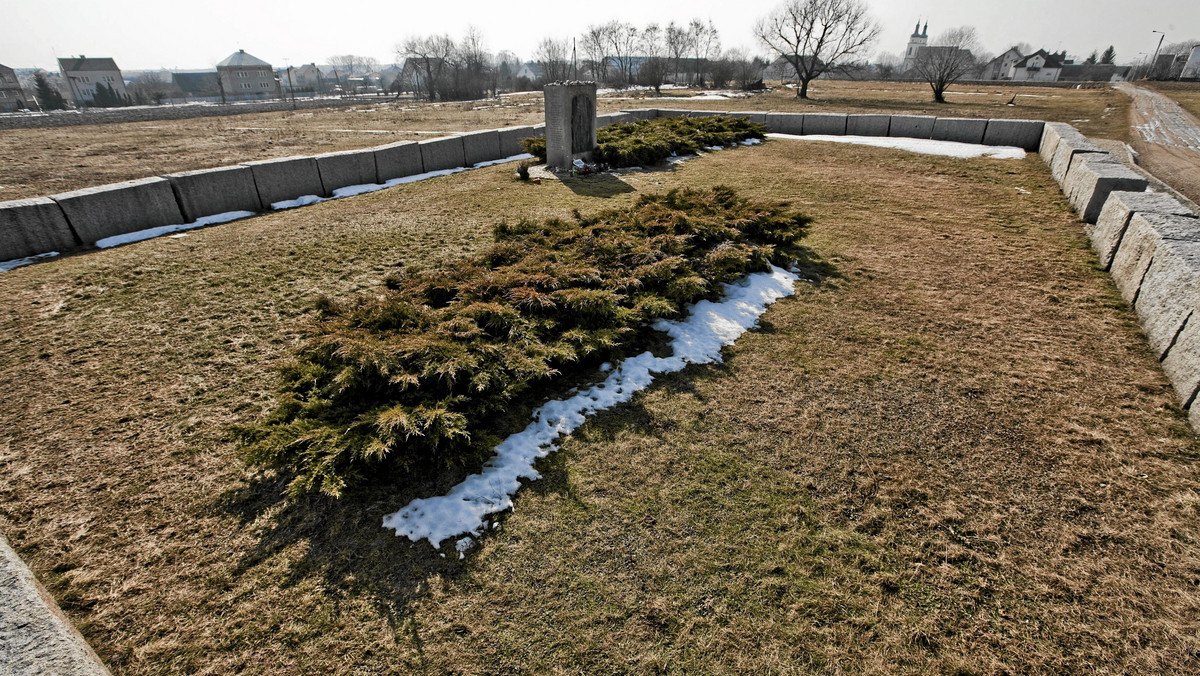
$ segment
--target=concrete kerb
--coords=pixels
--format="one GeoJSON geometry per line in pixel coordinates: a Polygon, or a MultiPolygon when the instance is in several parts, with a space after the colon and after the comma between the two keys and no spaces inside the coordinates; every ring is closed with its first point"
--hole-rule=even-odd
{"type": "Polygon", "coordinates": [[[264,209],[270,209],[272,204],[308,195],[328,196],[324,189],[316,159],[312,157],[300,156],[248,162],[241,165],[251,168],[259,197],[264,209]]]}
{"type": "Polygon", "coordinates": [[[753,123],[765,125],[767,124],[767,113],[763,112],[749,111],[737,111],[728,113],[729,116],[747,119],[753,123]]]}
{"type": "Polygon", "coordinates": [[[87,643],[61,611],[56,603],[4,538],[0,534],[0,668],[4,674],[52,674],[66,676],[108,676],[109,672],[87,643]]]}
{"type": "Polygon", "coordinates": [[[373,148],[377,174],[375,182],[381,184],[394,178],[398,178],[420,174],[424,171],[419,144],[412,141],[403,141],[373,148]]]}
{"type": "Polygon", "coordinates": [[[498,129],[500,150],[502,157],[508,157],[526,152],[521,144],[522,139],[536,136],[532,126],[523,126],[498,129]]]}
{"type": "Polygon", "coordinates": [[[334,190],[347,186],[377,183],[377,171],[374,148],[343,151],[320,154],[314,156],[325,195],[332,195],[334,190]]]}
{"type": "MultiPolygon", "coordinates": [[[[1135,309],[1154,354],[1161,360],[1169,356],[1185,323],[1197,308],[1200,297],[1200,228],[1196,228],[1193,240],[1169,239],[1165,238],[1159,242],[1138,293],[1135,309]]],[[[1189,397],[1195,389],[1185,387],[1189,397]]],[[[1200,323],[1200,317],[1194,319],[1200,323]]]]}
{"type": "Polygon", "coordinates": [[[936,120],[935,116],[891,115],[889,137],[903,137],[927,139],[931,138],[936,120]]]}
{"type": "Polygon", "coordinates": [[[73,230],[84,244],[93,244],[101,239],[166,225],[186,223],[168,179],[154,177],[84,189],[50,196],[61,208],[73,230]]]}
{"type": "Polygon", "coordinates": [[[853,114],[847,116],[846,134],[858,136],[874,136],[885,137],[889,135],[891,115],[881,114],[853,114]]]}
{"type": "Polygon", "coordinates": [[[470,167],[479,162],[496,160],[504,157],[501,153],[499,132],[495,130],[484,130],[465,134],[460,137],[463,145],[464,159],[464,166],[470,167]]]}
{"type": "Polygon", "coordinates": [[[935,119],[930,139],[975,144],[982,144],[989,121],[981,119],[957,118],[945,118],[939,117],[935,119]]]}
{"type": "Polygon", "coordinates": [[[466,166],[464,145],[460,136],[451,136],[419,142],[422,158],[422,162],[425,172],[437,171],[466,166]]]}
{"type": "Polygon", "coordinates": [[[847,115],[839,113],[806,113],[803,117],[802,134],[807,135],[845,135],[847,127],[847,115]]]}
{"type": "Polygon", "coordinates": [[[71,228],[60,206],[50,198],[41,197],[4,202],[0,202],[0,261],[5,261],[24,258],[54,251],[63,252],[76,248],[80,244],[71,228]]]}
{"type": "MultiPolygon", "coordinates": [[[[1079,156],[1072,165],[1063,185],[1064,193],[1085,223],[1096,223],[1104,204],[1110,193],[1115,190],[1126,191],[1144,191],[1148,186],[1148,182],[1145,178],[1118,162],[1108,159],[1097,159],[1091,152],[1079,156]]],[[[1106,154],[1104,158],[1111,157],[1106,154]]]]}
{"type": "Polygon", "coordinates": [[[1037,120],[1023,120],[989,119],[987,124],[982,143],[986,145],[997,146],[1016,146],[1028,151],[1037,151],[1044,133],[1045,122],[1037,120]]]}
{"type": "Polygon", "coordinates": [[[234,211],[247,211],[258,212],[264,209],[257,190],[251,168],[244,166],[231,166],[168,174],[163,176],[170,184],[185,222],[193,222],[202,217],[234,211]]]}
{"type": "Polygon", "coordinates": [[[621,112],[631,115],[636,121],[640,121],[650,119],[654,119],[658,117],[658,109],[633,109],[629,110],[622,110],[621,112]]]}
{"type": "Polygon", "coordinates": [[[1200,230],[1196,219],[1157,213],[1135,213],[1130,219],[1127,229],[1110,267],[1110,273],[1118,290],[1125,301],[1136,308],[1139,301],[1140,290],[1160,243],[1165,239],[1200,241],[1200,230]]]}
{"type": "Polygon", "coordinates": [[[1155,213],[1182,216],[1195,216],[1185,205],[1169,195],[1162,193],[1113,191],[1109,195],[1094,225],[1085,225],[1085,229],[1093,248],[1097,253],[1102,267],[1106,270],[1110,268],[1113,258],[1121,243],[1132,216],[1136,213],[1155,213]]]}
{"type": "Polygon", "coordinates": [[[796,135],[803,135],[804,114],[800,113],[766,113],[766,120],[767,129],[769,133],[778,133],[796,135]]]}

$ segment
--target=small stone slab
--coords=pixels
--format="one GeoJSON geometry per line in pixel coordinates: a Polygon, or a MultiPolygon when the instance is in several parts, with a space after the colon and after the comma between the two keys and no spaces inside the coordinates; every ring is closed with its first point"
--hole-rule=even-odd
{"type": "Polygon", "coordinates": [[[307,195],[328,196],[324,189],[316,161],[313,157],[296,156],[291,157],[248,162],[242,166],[251,167],[261,203],[265,209],[278,202],[290,200],[307,195]]]}
{"type": "Polygon", "coordinates": [[[1198,429],[1195,400],[1200,387],[1200,317],[1193,307],[1167,353],[1162,359],[1162,366],[1176,391],[1181,405],[1188,407],[1193,412],[1190,417],[1194,428],[1198,429]]]}
{"type": "Polygon", "coordinates": [[[635,120],[640,121],[650,119],[654,119],[658,117],[658,109],[635,109],[631,110],[623,110],[622,112],[633,116],[635,120]]]}
{"type": "Polygon", "coordinates": [[[981,144],[988,124],[988,120],[963,118],[946,118],[938,117],[935,121],[931,138],[937,140],[976,144],[981,144]]]}
{"type": "Polygon", "coordinates": [[[935,122],[937,118],[933,116],[891,115],[889,137],[902,137],[927,139],[931,138],[935,122]]]}
{"type": "Polygon", "coordinates": [[[1139,212],[1133,214],[1119,248],[1113,258],[1110,273],[1118,290],[1125,301],[1136,307],[1142,285],[1160,244],[1165,238],[1186,241],[1200,241],[1200,222],[1196,219],[1165,214],[1139,212]]]}
{"type": "Polygon", "coordinates": [[[69,223],[84,244],[89,244],[110,237],[162,226],[186,223],[168,180],[159,176],[84,189],[50,196],[61,207],[69,223]]]}
{"type": "Polygon", "coordinates": [[[76,248],[78,244],[60,206],[50,198],[41,197],[4,202],[0,202],[0,261],[19,259],[55,251],[62,252],[76,248]]]}
{"type": "Polygon", "coordinates": [[[839,113],[806,113],[803,117],[802,134],[807,135],[845,135],[847,126],[847,115],[839,113]]]}
{"type": "Polygon", "coordinates": [[[889,134],[891,115],[881,114],[853,114],[847,116],[846,134],[858,136],[872,136],[885,137],[889,134]]]}
{"type": "MultiPolygon", "coordinates": [[[[1164,239],[1159,242],[1136,299],[1135,308],[1151,348],[1159,360],[1164,359],[1188,319],[1196,309],[1200,300],[1200,222],[1193,221],[1193,240],[1164,239]]],[[[1194,318],[1200,323],[1200,317],[1194,318]]]]}
{"type": "Polygon", "coordinates": [[[1094,225],[1085,225],[1085,231],[1099,257],[1101,267],[1106,270],[1111,266],[1113,258],[1123,238],[1132,215],[1139,212],[1167,214],[1182,216],[1195,216],[1189,209],[1173,197],[1164,193],[1113,191],[1109,195],[1094,225]]]}
{"type": "Polygon", "coordinates": [[[1038,120],[1022,120],[992,119],[988,121],[983,140],[983,144],[997,146],[1014,146],[1029,151],[1037,151],[1044,133],[1045,122],[1038,120]]]}
{"type": "Polygon", "coordinates": [[[1104,204],[1110,193],[1115,190],[1128,191],[1144,191],[1148,186],[1148,180],[1119,162],[1093,158],[1094,154],[1088,153],[1082,155],[1073,163],[1063,186],[1064,193],[1086,223],[1096,223],[1104,204]]]}
{"type": "Polygon", "coordinates": [[[461,137],[453,136],[419,142],[422,156],[422,162],[425,172],[438,171],[466,166],[464,149],[461,137]]]}
{"type": "Polygon", "coordinates": [[[420,174],[424,172],[419,144],[412,141],[403,141],[373,148],[377,174],[376,182],[381,184],[394,178],[400,178],[420,174]]]}
{"type": "Polygon", "coordinates": [[[349,186],[377,183],[377,171],[374,148],[354,150],[317,154],[315,158],[325,194],[332,195],[334,190],[349,186]]]}
{"type": "Polygon", "coordinates": [[[532,126],[523,126],[519,127],[510,127],[498,129],[500,150],[502,157],[509,157],[526,152],[521,144],[521,139],[539,136],[532,126]]]}
{"type": "Polygon", "coordinates": [[[798,113],[767,113],[766,118],[766,122],[769,133],[778,133],[794,135],[801,135],[803,132],[804,114],[798,113]]]}
{"type": "Polygon", "coordinates": [[[1045,124],[1039,146],[1039,154],[1047,165],[1051,165],[1059,142],[1065,136],[1074,137],[1077,141],[1086,140],[1080,132],[1072,126],[1066,123],[1052,122],[1045,124]]]}
{"type": "Polygon", "coordinates": [[[465,134],[461,137],[464,149],[465,165],[469,167],[481,162],[498,160],[505,156],[501,155],[499,131],[493,130],[485,130],[465,134]]]}
{"type": "Polygon", "coordinates": [[[736,111],[727,114],[731,116],[750,120],[752,123],[765,125],[767,122],[767,113],[763,112],[749,111],[736,111]]]}
{"type": "Polygon", "coordinates": [[[169,182],[186,222],[193,222],[202,217],[236,211],[258,212],[263,210],[251,168],[244,166],[230,166],[210,169],[173,173],[164,176],[169,182]]]}

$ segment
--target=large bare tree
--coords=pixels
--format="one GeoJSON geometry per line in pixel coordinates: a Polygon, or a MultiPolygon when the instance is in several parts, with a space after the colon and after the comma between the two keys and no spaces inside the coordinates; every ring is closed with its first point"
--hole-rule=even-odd
{"type": "Polygon", "coordinates": [[[971,50],[979,48],[975,28],[965,26],[951,29],[939,36],[932,45],[920,48],[913,62],[913,67],[932,88],[935,102],[945,103],[944,95],[947,88],[955,82],[968,74],[978,70],[979,64],[971,50]]]}
{"type": "Polygon", "coordinates": [[[415,89],[423,89],[428,101],[433,101],[439,90],[444,88],[443,76],[451,59],[456,54],[456,45],[448,35],[411,36],[396,48],[397,56],[413,64],[413,70],[411,74],[415,80],[412,84],[415,89]]]}
{"type": "Polygon", "coordinates": [[[540,42],[534,53],[534,59],[541,67],[543,80],[548,83],[566,80],[570,76],[569,46],[566,40],[558,40],[547,37],[540,42]]]}
{"type": "Polygon", "coordinates": [[[880,28],[861,0],[788,0],[756,23],[755,34],[764,45],[788,62],[800,83],[796,96],[806,100],[809,83],[838,64],[859,54],[878,36],[880,28]]]}

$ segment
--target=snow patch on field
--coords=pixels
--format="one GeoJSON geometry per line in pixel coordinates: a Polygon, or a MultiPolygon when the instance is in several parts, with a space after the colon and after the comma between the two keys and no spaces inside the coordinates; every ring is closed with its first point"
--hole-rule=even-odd
{"type": "Polygon", "coordinates": [[[33,256],[5,261],[0,262],[0,272],[6,272],[21,267],[32,264],[40,260],[58,256],[60,252],[49,252],[33,256]]]}
{"type": "Polygon", "coordinates": [[[791,140],[818,141],[864,145],[903,150],[915,153],[963,158],[987,157],[998,159],[1023,159],[1026,153],[1023,149],[1009,146],[992,146],[939,140],[898,137],[882,137],[822,135],[797,135],[774,133],[768,133],[769,138],[791,140]]]}
{"type": "Polygon", "coordinates": [[[124,234],[98,240],[95,244],[98,248],[104,249],[162,236],[173,233],[216,224],[224,223],[256,215],[252,211],[233,211],[199,218],[194,223],[162,226],[124,234]]]}
{"type": "Polygon", "coordinates": [[[583,425],[588,415],[630,400],[635,393],[649,386],[656,374],[678,372],[688,365],[721,362],[721,350],[754,326],[772,302],[793,294],[798,275],[774,266],[767,272],[751,274],[736,283],[725,285],[723,299],[716,303],[704,301],[691,306],[688,318],[677,321],[658,320],[653,327],[670,335],[672,355],[658,358],[648,351],[625,360],[614,368],[604,381],[569,398],[549,401],[533,413],[533,420],[523,431],[513,434],[495,448],[495,454],[479,473],[469,476],[444,495],[414,500],[399,511],[384,517],[383,525],[416,542],[425,538],[437,549],[446,540],[460,536],[454,546],[461,557],[474,543],[472,538],[487,530],[487,516],[510,509],[521,481],[541,478],[533,463],[558,449],[557,440],[583,425]]]}

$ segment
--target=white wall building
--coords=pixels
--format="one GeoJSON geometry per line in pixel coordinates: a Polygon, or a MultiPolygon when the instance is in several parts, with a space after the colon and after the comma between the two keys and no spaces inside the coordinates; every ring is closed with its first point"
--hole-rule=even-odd
{"type": "Polygon", "coordinates": [[[1179,79],[1200,79],[1200,44],[1192,49],[1189,57],[1184,66],[1179,79]]]}
{"type": "Polygon", "coordinates": [[[270,64],[247,53],[243,50],[239,50],[217,64],[218,75],[226,99],[280,98],[282,95],[279,83],[270,64]]]}
{"type": "Polygon", "coordinates": [[[95,99],[97,86],[102,84],[110,88],[123,100],[127,100],[127,94],[122,74],[112,58],[90,58],[82,55],[77,58],[58,58],[60,70],[64,79],[68,85],[70,98],[78,105],[91,105],[95,99]]]}
{"type": "Polygon", "coordinates": [[[1038,51],[1017,61],[1010,70],[1008,79],[1018,81],[1056,82],[1061,74],[1065,52],[1062,56],[1048,53],[1040,48],[1038,51]]]}
{"type": "Polygon", "coordinates": [[[926,22],[923,31],[919,21],[918,21],[907,47],[902,65],[902,71],[907,72],[913,68],[917,55],[921,48],[927,45],[928,41],[927,32],[928,22],[926,22]]]}

